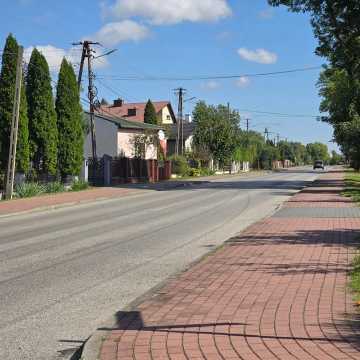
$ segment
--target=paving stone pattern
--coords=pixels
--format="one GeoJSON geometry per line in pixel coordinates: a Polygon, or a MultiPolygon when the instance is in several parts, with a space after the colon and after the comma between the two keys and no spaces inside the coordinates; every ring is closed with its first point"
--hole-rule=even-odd
{"type": "MultiPolygon", "coordinates": [[[[101,349],[101,360],[151,359],[156,360],[244,359],[325,360],[360,359],[360,319],[347,286],[349,265],[354,255],[360,233],[360,217],[321,218],[311,217],[280,217],[276,215],[252,226],[238,236],[229,240],[225,247],[213,253],[187,271],[171,280],[161,289],[129,312],[121,311],[117,314],[117,325],[110,332],[101,349]]],[[[319,202],[322,208],[328,203],[339,209],[348,207],[348,200],[340,196],[343,175],[337,171],[324,175],[312,188],[308,188],[294,197],[290,202],[301,203],[309,211],[308,203],[319,202]]]]}
{"type": "Polygon", "coordinates": [[[273,217],[284,218],[344,218],[355,218],[360,217],[360,208],[350,207],[333,207],[329,208],[325,207],[321,207],[317,208],[313,207],[301,207],[291,208],[287,207],[289,208],[284,208],[277,212],[273,217]]]}

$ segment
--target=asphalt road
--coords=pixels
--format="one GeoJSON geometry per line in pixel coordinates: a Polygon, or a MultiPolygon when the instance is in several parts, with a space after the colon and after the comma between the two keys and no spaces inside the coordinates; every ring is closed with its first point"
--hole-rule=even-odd
{"type": "Polygon", "coordinates": [[[295,191],[318,176],[309,169],[242,178],[234,177],[164,191],[142,190],[139,194],[118,199],[39,213],[0,218],[0,358],[8,360],[39,360],[66,359],[104,321],[127,304],[172,274],[183,270],[186,266],[252,223],[270,214],[295,191]]]}

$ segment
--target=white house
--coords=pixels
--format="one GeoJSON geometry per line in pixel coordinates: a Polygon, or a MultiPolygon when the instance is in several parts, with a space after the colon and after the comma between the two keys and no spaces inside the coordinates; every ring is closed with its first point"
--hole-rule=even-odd
{"type": "MultiPolygon", "coordinates": [[[[130,158],[140,156],[146,159],[157,159],[158,150],[157,145],[158,142],[142,141],[153,136],[162,136],[162,127],[141,122],[129,121],[122,118],[95,114],[94,119],[96,142],[97,157],[101,157],[107,155],[114,157],[124,156],[130,158]]],[[[84,154],[85,158],[92,158],[92,148],[90,128],[90,116],[89,112],[84,112],[84,118],[87,129],[87,134],[84,145],[84,154]]]]}

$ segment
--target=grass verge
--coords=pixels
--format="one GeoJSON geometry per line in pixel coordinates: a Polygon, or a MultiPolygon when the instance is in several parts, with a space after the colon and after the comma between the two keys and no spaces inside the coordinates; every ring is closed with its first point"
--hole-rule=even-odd
{"type": "Polygon", "coordinates": [[[353,198],[352,199],[352,200],[358,203],[360,203],[360,172],[350,171],[346,172],[345,179],[345,189],[342,194],[347,197],[353,198]]]}
{"type": "Polygon", "coordinates": [[[358,255],[353,259],[352,264],[352,269],[350,275],[350,287],[352,290],[354,295],[354,299],[358,304],[360,300],[360,255],[358,255]]]}

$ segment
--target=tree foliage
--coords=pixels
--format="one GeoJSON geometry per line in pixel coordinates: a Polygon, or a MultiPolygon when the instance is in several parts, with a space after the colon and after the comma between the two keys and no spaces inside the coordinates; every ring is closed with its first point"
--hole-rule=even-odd
{"type": "Polygon", "coordinates": [[[44,56],[35,48],[32,52],[28,68],[26,93],[28,102],[29,126],[31,156],[35,169],[40,172],[51,175],[56,175],[57,171],[57,144],[58,140],[57,121],[52,92],[51,79],[47,62],[44,56]]]}
{"type": "Polygon", "coordinates": [[[319,79],[320,95],[324,98],[319,109],[327,114],[321,119],[331,124],[334,129],[334,137],[344,153],[356,167],[360,168],[360,148],[359,133],[360,111],[360,21],[360,2],[356,0],[267,0],[270,4],[276,6],[283,5],[288,6],[291,11],[298,12],[308,12],[311,17],[311,22],[315,36],[318,40],[318,46],[315,52],[320,56],[325,57],[328,61],[328,65],[324,67],[319,79]]]}
{"type": "MultiPolygon", "coordinates": [[[[11,34],[7,37],[2,59],[2,64],[0,78],[0,169],[5,170],[7,166],[10,142],[10,135],[15,91],[16,79],[17,56],[19,47],[15,38],[11,34]]],[[[27,105],[24,86],[23,83],[21,94],[19,119],[18,138],[17,146],[16,167],[17,171],[27,172],[29,168],[29,151],[28,128],[28,124],[27,105]]]]}
{"type": "Polygon", "coordinates": [[[81,169],[83,158],[84,134],[83,130],[82,109],[80,103],[80,97],[75,73],[71,64],[64,58],[61,65],[57,86],[55,107],[57,116],[58,142],[58,170],[63,177],[67,175],[79,175],[81,169]]]}
{"type": "Polygon", "coordinates": [[[312,162],[319,160],[326,162],[329,160],[329,155],[328,148],[326,145],[319,142],[314,142],[316,143],[311,143],[306,145],[306,149],[312,162]]]}
{"type": "Polygon", "coordinates": [[[234,111],[229,112],[227,107],[223,105],[214,106],[208,105],[204,102],[200,101],[195,107],[193,114],[194,121],[196,125],[194,133],[194,145],[207,148],[214,160],[216,160],[223,164],[231,159],[236,146],[236,134],[238,130],[238,126],[240,119],[238,112],[234,111]]]}
{"type": "Polygon", "coordinates": [[[157,125],[158,121],[158,120],[155,107],[154,106],[150,99],[149,99],[145,107],[144,116],[144,122],[148,124],[150,124],[157,125]]]}

